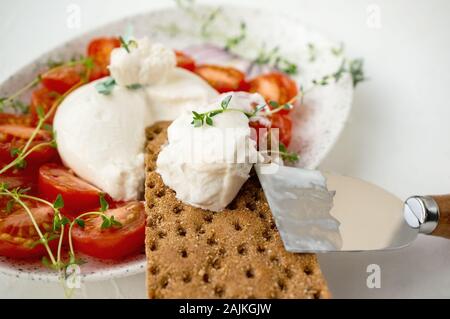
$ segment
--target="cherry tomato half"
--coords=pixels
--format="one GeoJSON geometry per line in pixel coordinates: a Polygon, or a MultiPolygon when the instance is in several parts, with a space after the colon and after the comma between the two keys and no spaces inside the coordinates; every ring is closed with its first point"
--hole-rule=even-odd
{"type": "Polygon", "coordinates": [[[197,74],[204,79],[214,88],[220,93],[223,93],[233,91],[246,91],[248,87],[246,82],[244,73],[234,68],[230,67],[226,67],[214,65],[208,65],[200,65],[196,67],[195,72],[197,74]]]}
{"type": "MultiPolygon", "coordinates": [[[[4,208],[0,213],[0,255],[13,258],[23,259],[38,258],[48,254],[43,244],[39,243],[39,236],[28,214],[23,207],[16,203],[12,207],[12,212],[5,212],[4,208]]],[[[30,210],[40,230],[44,234],[52,232],[53,214],[53,210],[50,206],[38,204],[34,201],[25,201],[25,203],[30,210]]],[[[57,246],[58,240],[55,239],[49,241],[50,248],[54,251],[57,246]]]]}
{"type": "MultiPolygon", "coordinates": [[[[283,73],[277,72],[270,73],[258,76],[249,82],[249,92],[261,94],[268,103],[274,101],[281,105],[290,102],[298,95],[298,91],[296,83],[292,79],[283,73]]],[[[280,113],[283,114],[289,113],[289,110],[281,110],[280,113]]]]}
{"type": "Polygon", "coordinates": [[[180,51],[175,50],[176,58],[177,62],[177,66],[183,68],[192,72],[194,72],[194,71],[196,67],[195,61],[188,55],[180,51]]]}
{"type": "Polygon", "coordinates": [[[287,115],[280,114],[276,113],[276,114],[272,115],[271,120],[272,124],[271,125],[272,128],[278,128],[279,130],[279,141],[287,147],[288,147],[291,141],[292,133],[292,122],[289,116],[287,115]]]}
{"type": "Polygon", "coordinates": [[[89,79],[91,81],[104,77],[109,75],[108,64],[109,66],[111,51],[115,48],[120,47],[121,44],[119,39],[114,37],[107,38],[106,36],[101,38],[93,39],[89,44],[87,50],[87,55],[93,58],[94,62],[94,66],[89,79]]]}
{"type": "Polygon", "coordinates": [[[81,81],[83,75],[86,71],[86,68],[82,65],[76,65],[72,66],[63,66],[57,67],[46,72],[42,74],[42,85],[50,91],[58,92],[56,93],[60,94],[64,94],[81,81]]]}
{"type": "MultiPolygon", "coordinates": [[[[22,149],[30,138],[35,129],[34,128],[21,125],[11,124],[0,125],[0,164],[9,164],[17,155],[13,156],[12,151],[15,149],[22,149]]],[[[26,159],[27,167],[32,167],[36,168],[44,163],[55,160],[57,157],[57,152],[55,148],[50,146],[43,146],[38,148],[28,155],[26,159]]],[[[41,143],[50,141],[51,139],[50,133],[44,130],[40,130],[30,145],[28,150],[29,150],[41,143]]]]}
{"type": "Polygon", "coordinates": [[[120,259],[139,252],[143,250],[145,237],[145,224],[146,216],[143,203],[135,201],[124,204],[114,209],[110,209],[104,213],[109,217],[114,216],[115,220],[119,221],[122,225],[121,227],[112,227],[105,229],[100,229],[103,221],[101,217],[97,216],[86,220],[83,228],[77,225],[74,228],[72,232],[73,244],[75,249],[88,255],[105,259],[120,259]]]}
{"type": "MultiPolygon", "coordinates": [[[[37,89],[32,92],[30,108],[31,120],[32,124],[36,125],[39,119],[38,110],[39,106],[43,110],[45,114],[48,113],[51,108],[60,95],[56,91],[52,91],[45,87],[42,87],[37,89]]],[[[46,123],[50,124],[53,122],[54,112],[47,117],[46,123]]]]}
{"type": "Polygon", "coordinates": [[[75,216],[83,212],[97,209],[99,206],[99,196],[101,192],[99,189],[93,186],[82,179],[76,176],[66,168],[60,165],[50,163],[40,167],[39,171],[38,184],[39,194],[44,198],[50,201],[54,201],[59,194],[63,197],[64,205],[63,212],[75,216]]]}

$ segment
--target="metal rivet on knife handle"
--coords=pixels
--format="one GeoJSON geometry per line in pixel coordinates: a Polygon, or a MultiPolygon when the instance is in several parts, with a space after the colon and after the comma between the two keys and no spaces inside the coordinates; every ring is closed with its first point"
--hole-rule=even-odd
{"type": "Polygon", "coordinates": [[[409,225],[414,228],[418,228],[421,233],[429,234],[450,239],[450,195],[440,195],[436,196],[414,196],[407,199],[405,203],[404,216],[409,225]]]}

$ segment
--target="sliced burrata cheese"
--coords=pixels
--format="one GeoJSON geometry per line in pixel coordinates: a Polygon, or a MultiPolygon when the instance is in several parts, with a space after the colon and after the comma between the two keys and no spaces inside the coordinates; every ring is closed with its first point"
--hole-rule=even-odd
{"type": "Polygon", "coordinates": [[[149,102],[155,109],[156,121],[170,121],[176,119],[184,110],[190,110],[199,105],[204,105],[211,100],[217,97],[218,93],[203,79],[191,72],[181,68],[175,68],[167,77],[165,82],[149,86],[145,88],[148,96],[149,102]]]}
{"type": "Polygon", "coordinates": [[[93,82],[78,89],[69,95],[59,107],[55,115],[54,125],[59,153],[65,165],[71,168],[76,174],[109,194],[116,200],[125,200],[136,199],[143,187],[142,183],[144,176],[144,156],[143,151],[145,140],[145,128],[153,123],[152,109],[149,107],[147,97],[144,90],[131,90],[119,86],[114,88],[110,95],[104,95],[98,93],[93,82]]]}
{"type": "Polygon", "coordinates": [[[163,83],[154,86],[142,87],[138,89],[131,89],[118,85],[114,87],[109,95],[105,95],[98,93],[94,85],[105,80],[102,79],[86,85],[76,90],[65,99],[59,107],[55,115],[54,124],[59,153],[65,165],[70,168],[79,176],[106,192],[115,200],[131,200],[138,199],[143,188],[144,178],[144,160],[145,128],[160,120],[174,120],[180,113],[185,112],[194,105],[205,105],[210,99],[218,96],[217,92],[195,74],[179,68],[174,68],[163,83]]]}
{"type": "MultiPolygon", "coordinates": [[[[186,112],[175,120],[168,128],[168,143],[159,154],[157,161],[157,171],[161,176],[165,184],[174,190],[178,199],[193,206],[213,211],[223,210],[234,198],[249,176],[253,163],[257,162],[260,157],[256,148],[256,143],[250,136],[249,118],[242,112],[237,110],[229,110],[213,117],[213,125],[204,125],[200,127],[194,127],[191,123],[193,119],[192,113],[186,112]]],[[[225,93],[206,106],[195,109],[198,113],[210,111],[221,108],[221,102],[231,94],[230,105],[234,108],[247,110],[248,94],[225,93]]]]}

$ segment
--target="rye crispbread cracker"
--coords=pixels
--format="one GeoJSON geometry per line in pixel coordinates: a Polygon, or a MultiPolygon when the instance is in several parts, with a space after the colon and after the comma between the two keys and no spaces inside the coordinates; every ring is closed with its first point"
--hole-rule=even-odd
{"type": "Polygon", "coordinates": [[[233,202],[222,212],[212,212],[189,206],[176,199],[175,192],[163,184],[160,175],[155,172],[157,156],[162,145],[166,143],[168,122],[160,122],[147,129],[146,180],[145,191],[147,219],[146,236],[146,251],[148,263],[147,274],[148,297],[154,298],[329,298],[329,292],[314,254],[292,254],[285,250],[257,177],[253,175],[243,186],[233,202]]]}

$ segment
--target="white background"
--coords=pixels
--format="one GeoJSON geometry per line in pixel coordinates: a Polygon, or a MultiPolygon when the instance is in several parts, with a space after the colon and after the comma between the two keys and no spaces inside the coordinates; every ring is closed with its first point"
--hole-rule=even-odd
{"type": "MultiPolygon", "coordinates": [[[[335,39],[344,41],[349,55],[365,57],[365,70],[370,79],[358,87],[350,120],[338,143],[321,166],[325,169],[362,178],[380,185],[403,199],[412,194],[429,194],[450,192],[450,105],[449,101],[450,75],[450,1],[442,0],[377,0],[276,0],[229,0],[225,3],[265,7],[299,16],[306,24],[319,30],[335,39]],[[379,12],[379,26],[373,18],[379,12]]],[[[401,251],[380,253],[332,254],[321,256],[322,266],[335,297],[450,297],[450,241],[421,237],[410,247],[401,251]],[[367,289],[366,284],[366,266],[372,263],[381,265],[381,289],[367,289]]],[[[122,17],[161,7],[174,6],[173,0],[96,1],[80,0],[37,1],[16,0],[0,3],[0,82],[19,68],[53,47],[85,31],[122,17]],[[81,27],[72,29],[67,27],[68,4],[78,4],[81,9],[81,27]]],[[[107,283],[85,286],[81,295],[97,297],[111,296],[111,290],[115,296],[132,297],[145,297],[144,276],[140,275],[107,283]]],[[[62,297],[58,287],[0,277],[0,297],[62,297]]],[[[209,0],[200,3],[217,4],[226,2],[209,0]]]]}

